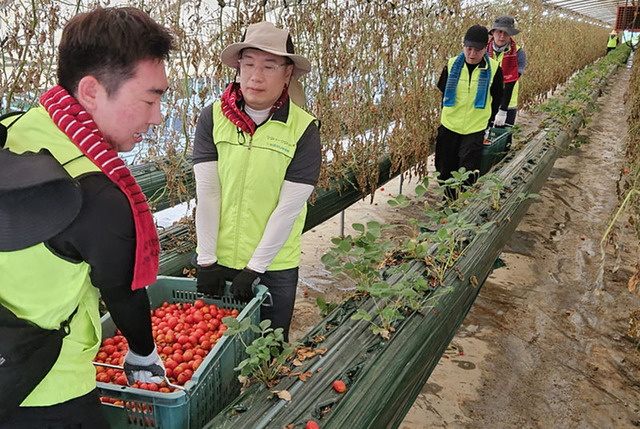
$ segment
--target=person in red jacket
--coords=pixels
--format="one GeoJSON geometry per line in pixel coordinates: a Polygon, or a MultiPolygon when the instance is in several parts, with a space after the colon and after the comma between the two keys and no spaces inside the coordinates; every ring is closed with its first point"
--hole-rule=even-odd
{"type": "MultiPolygon", "coordinates": [[[[497,127],[514,126],[517,114],[517,107],[520,83],[519,85],[519,80],[525,70],[527,57],[525,51],[518,45],[512,37],[520,33],[520,30],[515,28],[513,17],[507,15],[503,15],[496,18],[493,26],[489,32],[491,36],[487,46],[487,51],[490,57],[498,61],[502,67],[504,87],[499,109],[495,117],[493,126],[497,127]]],[[[508,146],[511,142],[511,135],[509,135],[508,146]]]]}

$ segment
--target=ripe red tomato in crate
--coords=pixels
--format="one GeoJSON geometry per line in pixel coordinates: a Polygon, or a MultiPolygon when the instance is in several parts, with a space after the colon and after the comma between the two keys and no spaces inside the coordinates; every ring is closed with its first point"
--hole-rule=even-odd
{"type": "MultiPolygon", "coordinates": [[[[220,308],[214,304],[207,304],[200,299],[191,303],[170,304],[165,302],[158,308],[151,311],[152,332],[158,352],[165,365],[167,377],[172,384],[183,385],[190,379],[227,328],[220,320],[227,316],[238,317],[239,310],[220,308]]],[[[95,362],[121,366],[128,349],[127,341],[119,332],[113,337],[105,339],[96,356],[95,362]]],[[[122,370],[96,366],[96,381],[126,385],[126,378],[122,370]]],[[[166,393],[174,391],[165,383],[136,383],[131,386],[141,389],[166,393]]]]}

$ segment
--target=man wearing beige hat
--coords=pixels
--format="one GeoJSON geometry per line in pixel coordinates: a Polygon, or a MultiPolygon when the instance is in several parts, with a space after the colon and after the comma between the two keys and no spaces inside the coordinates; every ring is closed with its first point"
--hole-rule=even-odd
{"type": "Polygon", "coordinates": [[[221,54],[222,63],[236,70],[236,79],[227,88],[219,101],[203,109],[198,121],[194,143],[193,158],[197,194],[196,231],[198,244],[197,265],[197,287],[200,292],[216,296],[223,295],[226,280],[232,281],[230,291],[234,297],[247,302],[253,297],[253,287],[259,283],[268,287],[273,299],[273,307],[262,307],[261,319],[271,319],[273,328],[282,328],[287,341],[297,286],[301,236],[306,216],[306,202],[317,182],[321,163],[320,137],[317,120],[292,101],[289,91],[293,80],[310,71],[310,61],[296,53],[289,32],[268,22],[262,22],[249,25],[241,41],[228,46],[221,54]]]}

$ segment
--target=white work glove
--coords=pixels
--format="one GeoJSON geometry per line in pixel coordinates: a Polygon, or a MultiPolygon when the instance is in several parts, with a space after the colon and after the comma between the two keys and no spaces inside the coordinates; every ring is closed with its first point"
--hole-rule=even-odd
{"type": "Polygon", "coordinates": [[[504,127],[506,122],[507,115],[507,111],[500,109],[499,110],[495,117],[494,122],[494,126],[499,127],[504,127]]]}
{"type": "Polygon", "coordinates": [[[127,353],[124,360],[124,371],[129,385],[131,385],[137,381],[144,383],[161,383],[165,378],[166,371],[163,363],[154,346],[153,352],[147,356],[141,356],[130,350],[127,353]]]}

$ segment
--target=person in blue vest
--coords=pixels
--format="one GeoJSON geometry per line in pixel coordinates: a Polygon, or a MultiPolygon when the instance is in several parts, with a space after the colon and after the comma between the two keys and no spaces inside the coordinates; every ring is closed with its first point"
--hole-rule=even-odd
{"type": "Polygon", "coordinates": [[[222,62],[236,71],[236,79],[227,87],[220,100],[204,108],[198,120],[194,142],[193,159],[197,198],[196,216],[197,254],[197,287],[200,292],[215,296],[224,294],[225,281],[231,281],[230,293],[238,299],[246,302],[254,296],[253,287],[259,283],[268,287],[273,300],[273,307],[262,306],[261,319],[271,319],[273,328],[282,328],[286,342],[295,302],[301,246],[300,240],[306,216],[306,203],[318,180],[321,163],[321,151],[318,121],[291,100],[289,90],[294,80],[310,71],[311,65],[307,59],[296,53],[288,30],[278,28],[268,21],[248,25],[242,40],[225,48],[221,54],[222,62]]]}
{"type": "MultiPolygon", "coordinates": [[[[160,101],[168,86],[164,63],[174,46],[173,36],[141,10],[129,7],[99,8],[74,16],[64,27],[58,48],[57,84],[40,97],[40,104],[21,116],[13,116],[2,123],[7,129],[5,149],[14,154],[25,154],[23,176],[47,176],[40,163],[30,166],[27,157],[39,152],[50,157],[77,189],[80,205],[69,211],[69,218],[43,227],[26,242],[20,231],[7,225],[0,226],[0,305],[18,317],[47,330],[57,329],[68,319],[68,334],[64,337],[58,358],[46,375],[7,418],[0,422],[1,428],[60,428],[105,429],[109,427],[102,410],[96,387],[96,371],[92,362],[101,344],[99,297],[103,299],[116,325],[127,339],[128,353],[112,363],[124,366],[128,382],[162,382],[165,369],[156,349],[151,329],[150,303],[145,287],[155,281],[158,267],[159,245],[157,233],[146,199],[117,152],[131,151],[150,126],[162,123],[160,101]]],[[[0,219],[21,218],[43,219],[42,214],[30,211],[33,206],[0,204],[0,219]]],[[[51,204],[48,209],[55,214],[61,203],[65,199],[51,204]]],[[[0,391],[15,387],[2,385],[0,391]]],[[[11,184],[3,183],[5,192],[11,184]]]]}
{"type": "MultiPolygon", "coordinates": [[[[452,177],[451,173],[463,167],[468,171],[480,170],[484,134],[498,111],[503,92],[503,75],[498,62],[490,58],[486,52],[489,34],[485,26],[475,25],[467,30],[463,42],[463,52],[450,59],[440,75],[437,86],[443,94],[443,105],[440,125],[437,133],[435,155],[435,166],[439,174],[439,180],[444,181],[452,177]]],[[[447,198],[452,199],[458,198],[448,186],[445,190],[447,198]]],[[[477,178],[477,174],[472,174],[467,181],[467,185],[473,184],[477,178]]]]}
{"type": "Polygon", "coordinates": [[[618,33],[614,30],[612,30],[608,38],[607,42],[607,46],[606,53],[608,53],[616,48],[618,44],[618,33]]]}
{"type": "MultiPolygon", "coordinates": [[[[501,67],[503,74],[504,89],[499,109],[495,117],[494,126],[497,127],[514,126],[517,114],[517,107],[520,84],[519,80],[525,70],[527,57],[525,51],[514,41],[513,36],[519,34],[520,30],[515,28],[514,20],[511,16],[503,15],[496,18],[493,26],[489,32],[491,37],[488,43],[487,50],[489,57],[497,60],[501,67]]],[[[508,136],[507,149],[511,143],[511,135],[508,136]]]]}

